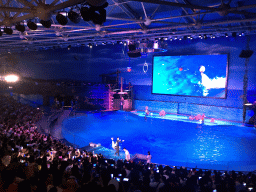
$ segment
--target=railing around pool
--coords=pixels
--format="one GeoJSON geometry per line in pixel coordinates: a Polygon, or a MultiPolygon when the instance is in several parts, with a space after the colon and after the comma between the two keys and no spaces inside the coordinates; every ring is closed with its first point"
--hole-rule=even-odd
{"type": "Polygon", "coordinates": [[[63,138],[65,138],[68,142],[72,143],[74,147],[79,148],[86,146],[88,146],[90,141],[86,140],[86,139],[79,136],[69,131],[63,127],[62,128],[62,134],[63,138]]]}

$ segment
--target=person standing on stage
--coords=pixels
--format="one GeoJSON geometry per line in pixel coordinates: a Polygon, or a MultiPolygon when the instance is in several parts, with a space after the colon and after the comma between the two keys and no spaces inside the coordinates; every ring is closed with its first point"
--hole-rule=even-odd
{"type": "Polygon", "coordinates": [[[124,97],[122,95],[121,97],[121,104],[120,102],[121,107],[120,105],[121,110],[123,110],[124,101],[124,97]]]}
{"type": "Polygon", "coordinates": [[[150,113],[149,114],[148,106],[146,106],[145,109],[145,116],[149,115],[150,113]]]}
{"type": "Polygon", "coordinates": [[[148,116],[150,114],[148,108],[148,106],[146,106],[145,109],[145,118],[144,116],[145,120],[147,115],[148,116]]]}
{"type": "Polygon", "coordinates": [[[147,162],[147,164],[151,164],[152,154],[151,156],[150,151],[148,151],[148,154],[146,158],[147,162]]]}
{"type": "Polygon", "coordinates": [[[125,152],[125,159],[126,161],[130,161],[130,155],[129,151],[125,148],[123,149],[125,152]]]}
{"type": "MultiPolygon", "coordinates": [[[[115,151],[116,149],[115,155],[118,154],[116,155],[120,156],[119,153],[120,147],[119,143],[125,142],[123,141],[125,140],[120,140],[118,136],[117,139],[115,143],[115,151]]],[[[113,144],[113,138],[111,138],[112,142],[113,144]]]]}

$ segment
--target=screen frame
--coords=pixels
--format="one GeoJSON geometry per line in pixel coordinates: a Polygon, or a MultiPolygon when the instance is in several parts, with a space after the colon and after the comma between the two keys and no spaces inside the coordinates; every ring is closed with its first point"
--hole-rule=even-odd
{"type": "Polygon", "coordinates": [[[227,99],[228,89],[229,70],[230,54],[230,53],[215,53],[211,54],[176,54],[172,55],[170,54],[166,55],[166,54],[157,55],[153,55],[152,58],[152,67],[151,90],[151,94],[153,95],[157,95],[174,96],[189,97],[202,98],[206,98],[223,99],[227,99]],[[202,96],[184,95],[169,94],[159,93],[153,93],[153,81],[154,75],[153,77],[154,71],[154,58],[156,57],[173,56],[192,56],[194,55],[196,56],[201,55],[227,55],[226,72],[225,92],[225,96],[223,97],[216,97],[202,96]]]}

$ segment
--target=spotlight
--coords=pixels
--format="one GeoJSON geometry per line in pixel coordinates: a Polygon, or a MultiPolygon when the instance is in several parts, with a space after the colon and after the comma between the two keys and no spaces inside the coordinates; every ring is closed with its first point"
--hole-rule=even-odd
{"type": "Polygon", "coordinates": [[[68,17],[72,22],[77,24],[78,23],[80,22],[80,18],[81,19],[79,14],[71,10],[70,12],[69,10],[68,17]]]}
{"type": "Polygon", "coordinates": [[[242,51],[239,56],[241,58],[250,58],[252,56],[253,52],[252,50],[242,50],[242,51]]]}
{"type": "Polygon", "coordinates": [[[239,35],[240,37],[245,35],[245,33],[243,32],[241,33],[239,33],[239,35]]]}
{"type": "Polygon", "coordinates": [[[88,45],[90,49],[93,47],[93,46],[90,42],[88,45]]]}
{"type": "Polygon", "coordinates": [[[106,20],[106,12],[105,8],[109,5],[108,4],[106,1],[103,5],[99,6],[91,6],[90,8],[86,7],[82,7],[80,11],[82,17],[84,21],[90,21],[90,20],[95,24],[102,25],[106,20]]]}
{"type": "Polygon", "coordinates": [[[92,20],[94,24],[97,24],[102,25],[106,20],[106,10],[104,9],[100,9],[98,12],[100,13],[95,12],[94,11],[92,20]]]}
{"type": "Polygon", "coordinates": [[[90,9],[87,7],[82,7],[80,10],[81,15],[84,21],[90,21],[91,19],[92,14],[93,16],[93,11],[90,7],[90,9]]]}
{"type": "Polygon", "coordinates": [[[228,37],[228,35],[229,34],[225,33],[225,37],[228,37]]]}
{"type": "Polygon", "coordinates": [[[12,35],[13,31],[11,28],[9,28],[5,27],[4,30],[5,33],[9,35],[12,35]]]}
{"type": "Polygon", "coordinates": [[[64,25],[65,25],[69,22],[68,21],[67,17],[66,17],[63,15],[59,13],[56,15],[56,20],[57,20],[59,24],[64,25]]]}
{"type": "Polygon", "coordinates": [[[32,22],[33,21],[28,21],[27,24],[28,28],[32,30],[36,30],[37,28],[37,27],[36,23],[32,22]]]}
{"type": "Polygon", "coordinates": [[[19,32],[24,32],[25,30],[25,26],[18,23],[15,25],[16,30],[21,31],[19,32]]]}
{"type": "Polygon", "coordinates": [[[5,81],[8,82],[12,83],[13,82],[17,82],[19,79],[20,78],[16,75],[9,75],[5,76],[5,81]]]}
{"type": "Polygon", "coordinates": [[[50,28],[51,26],[51,21],[50,20],[44,21],[45,20],[40,20],[40,23],[46,28],[50,28]]]}

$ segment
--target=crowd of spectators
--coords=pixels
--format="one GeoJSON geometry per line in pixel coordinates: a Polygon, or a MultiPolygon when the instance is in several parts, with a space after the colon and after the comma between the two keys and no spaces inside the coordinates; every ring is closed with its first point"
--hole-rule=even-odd
{"type": "Polygon", "coordinates": [[[18,103],[11,97],[0,96],[0,159],[0,191],[35,192],[98,192],[104,191],[115,192],[183,192],[211,192],[215,191],[220,192],[231,192],[254,191],[256,180],[255,174],[238,172],[233,171],[226,172],[196,169],[190,169],[183,167],[177,167],[152,164],[148,164],[142,161],[138,162],[122,160],[105,159],[101,154],[95,154],[85,151],[81,151],[65,144],[59,140],[54,138],[50,135],[44,135],[37,129],[36,122],[43,116],[43,112],[39,109],[18,103]]]}

